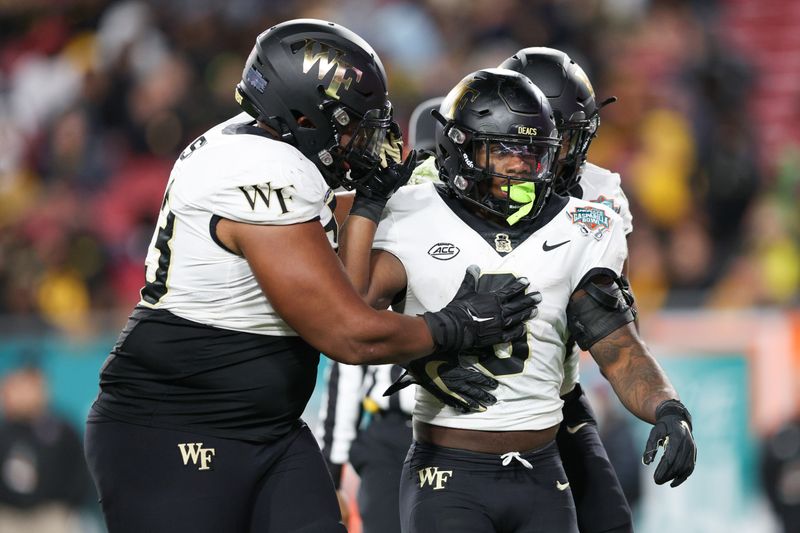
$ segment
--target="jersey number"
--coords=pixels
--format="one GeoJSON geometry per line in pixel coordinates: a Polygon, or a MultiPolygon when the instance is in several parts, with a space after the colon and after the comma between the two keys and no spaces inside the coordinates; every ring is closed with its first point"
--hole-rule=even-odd
{"type": "MultiPolygon", "coordinates": [[[[141,292],[142,299],[154,306],[168,291],[167,283],[172,251],[170,244],[174,234],[175,224],[175,215],[169,208],[169,196],[172,183],[170,182],[165,193],[161,208],[158,227],[153,246],[159,253],[158,264],[153,281],[147,281],[141,292]]],[[[195,151],[205,145],[207,141],[204,136],[200,136],[189,145],[181,154],[179,160],[184,160],[191,156],[195,151]]]]}
{"type": "Polygon", "coordinates": [[[175,214],[169,210],[169,196],[172,183],[170,183],[167,188],[162,205],[157,232],[152,246],[159,252],[158,263],[153,281],[147,281],[141,292],[141,296],[144,301],[154,305],[167,293],[167,280],[172,253],[170,242],[173,236],[175,227],[175,214]]]}
{"type": "MultiPolygon", "coordinates": [[[[525,363],[531,354],[526,334],[523,338],[514,341],[509,345],[496,345],[480,354],[478,361],[481,366],[496,377],[513,375],[521,373],[524,369],[525,363]]],[[[478,290],[493,290],[505,284],[511,278],[516,277],[509,273],[497,274],[488,273],[481,276],[478,281],[478,290]]]]}
{"type": "Polygon", "coordinates": [[[181,154],[179,158],[181,161],[186,159],[192,155],[194,151],[205,145],[207,141],[204,136],[200,136],[200,137],[193,141],[181,154]]]}

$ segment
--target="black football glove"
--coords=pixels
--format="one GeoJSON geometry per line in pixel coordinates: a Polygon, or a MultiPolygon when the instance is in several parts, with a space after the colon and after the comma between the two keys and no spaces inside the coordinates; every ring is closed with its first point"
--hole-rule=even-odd
{"type": "Polygon", "coordinates": [[[454,360],[459,353],[475,348],[486,347],[515,340],[525,335],[526,330],[524,322],[535,315],[541,296],[540,292],[524,293],[530,282],[525,278],[510,277],[504,285],[487,290],[478,290],[477,286],[480,270],[478,266],[472,264],[467,270],[464,279],[453,300],[438,312],[426,312],[423,316],[431,332],[435,346],[434,354],[445,355],[454,360]]]}
{"type": "Polygon", "coordinates": [[[461,367],[458,363],[434,354],[426,357],[415,360],[405,365],[406,373],[397,380],[384,392],[384,396],[388,396],[412,384],[419,384],[440,401],[465,413],[472,411],[484,411],[489,406],[496,402],[496,398],[487,391],[495,389],[499,384],[495,379],[476,370],[461,367]]]}
{"type": "Polygon", "coordinates": [[[369,179],[358,184],[350,214],[361,216],[378,223],[384,208],[390,197],[402,186],[407,183],[416,165],[416,152],[412,150],[401,164],[390,159],[388,165],[377,169],[369,179]]]}
{"type": "Polygon", "coordinates": [[[656,422],[649,435],[642,460],[645,465],[651,464],[655,457],[659,446],[663,446],[664,452],[654,474],[654,481],[660,485],[672,480],[670,487],[676,487],[685,481],[693,471],[695,466],[697,450],[692,434],[691,416],[685,406],[679,400],[667,400],[660,404],[656,410],[656,422]]]}

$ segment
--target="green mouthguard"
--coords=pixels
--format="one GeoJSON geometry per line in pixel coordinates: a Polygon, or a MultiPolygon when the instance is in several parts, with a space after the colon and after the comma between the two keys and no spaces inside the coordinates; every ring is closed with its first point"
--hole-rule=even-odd
{"type": "Polygon", "coordinates": [[[507,222],[511,225],[513,225],[530,212],[536,197],[534,184],[529,182],[525,182],[512,185],[510,187],[506,185],[501,187],[507,193],[510,200],[519,204],[523,204],[521,207],[507,218],[507,222]]]}

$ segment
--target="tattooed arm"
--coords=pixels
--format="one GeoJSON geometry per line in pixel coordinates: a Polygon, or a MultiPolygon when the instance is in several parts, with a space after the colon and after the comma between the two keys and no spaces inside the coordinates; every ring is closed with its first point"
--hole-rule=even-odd
{"type": "MultiPolygon", "coordinates": [[[[671,480],[670,486],[676,487],[685,481],[694,469],[697,451],[692,434],[691,414],[679,400],[677,393],[662,369],[639,336],[634,323],[629,322],[612,331],[589,346],[589,350],[603,374],[612,386],[616,394],[628,410],[641,419],[654,425],[648,438],[643,456],[644,465],[652,463],[659,447],[664,446],[664,453],[654,473],[654,480],[659,485],[671,480]]],[[[608,303],[607,315],[592,315],[602,324],[619,309],[608,303]]],[[[574,302],[590,296],[583,290],[578,290],[572,297],[574,302]]],[[[594,282],[601,285],[610,283],[610,279],[596,278],[594,282]]]]}
{"type": "Polygon", "coordinates": [[[666,400],[678,399],[678,395],[664,372],[656,360],[652,357],[644,343],[639,336],[633,323],[629,323],[613,332],[606,337],[598,341],[589,350],[603,374],[612,386],[615,392],[627,409],[639,418],[652,424],[656,421],[656,408],[666,400]]]}
{"type": "Polygon", "coordinates": [[[596,361],[601,371],[627,409],[642,420],[652,423],[656,420],[656,408],[666,400],[678,400],[678,395],[664,372],[639,336],[636,326],[631,321],[635,315],[629,311],[634,304],[617,286],[615,280],[608,276],[600,275],[592,278],[573,294],[568,309],[568,325],[582,349],[588,350],[596,361]]]}

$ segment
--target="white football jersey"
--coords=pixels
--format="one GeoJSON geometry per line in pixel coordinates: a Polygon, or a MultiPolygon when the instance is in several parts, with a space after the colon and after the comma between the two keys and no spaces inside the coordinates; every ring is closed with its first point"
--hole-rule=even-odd
{"type": "Polygon", "coordinates": [[[564,358],[568,336],[566,309],[568,300],[586,275],[603,272],[619,274],[628,251],[620,217],[609,207],[576,199],[557,199],[545,208],[551,220],[518,243],[499,227],[490,243],[447,205],[431,183],[402,187],[390,200],[380,222],[373,247],[391,252],[404,264],[408,280],[404,312],[409,315],[440,310],[455,294],[469,265],[476,264],[482,269],[481,283],[489,285],[510,274],[528,277],[531,289],[543,293],[538,315],[527,323],[527,338],[512,344],[499,345],[480,356],[464,356],[463,363],[477,365],[497,378],[501,385],[493,392],[499,401],[484,412],[464,414],[441,403],[419,386],[413,415],[419,420],[442,426],[481,430],[536,430],[551,427],[562,420],[560,391],[564,373],[564,358]]]}
{"type": "MultiPolygon", "coordinates": [[[[622,218],[622,224],[625,235],[630,234],[633,230],[632,218],[629,202],[621,186],[621,179],[619,174],[593,164],[589,162],[585,162],[580,171],[580,184],[582,192],[581,199],[605,205],[613,209],[622,218]]],[[[565,365],[565,376],[561,391],[562,396],[571,391],[579,380],[579,363],[581,350],[575,345],[571,356],[567,358],[565,365]]],[[[440,183],[439,177],[434,165],[434,157],[429,157],[417,166],[409,181],[410,185],[428,182],[440,183]]]]}
{"type": "Polygon", "coordinates": [[[333,195],[318,169],[294,147],[266,136],[263,131],[252,126],[252,118],[244,112],[209,130],[190,145],[177,160],[170,175],[157,225],[146,259],[146,284],[142,291],[140,305],[168,310],[179,317],[219,328],[258,334],[283,336],[296,334],[277,314],[262,291],[246,259],[227,250],[216,238],[215,227],[220,218],[246,223],[264,225],[287,225],[318,219],[325,225],[331,238],[336,230],[327,226],[335,223],[328,205],[333,195]]]}
{"type": "MultiPolygon", "coordinates": [[[[580,186],[583,192],[582,199],[593,202],[603,204],[611,208],[620,215],[625,235],[630,234],[633,230],[632,218],[629,202],[621,186],[621,179],[619,174],[593,164],[586,161],[581,170],[580,186]]],[[[562,396],[569,393],[579,381],[580,348],[575,344],[572,349],[572,353],[565,362],[565,376],[561,391],[562,396]]]]}
{"type": "Polygon", "coordinates": [[[632,217],[629,202],[621,186],[621,179],[619,174],[593,164],[587,161],[581,168],[579,184],[583,192],[581,198],[588,201],[605,204],[613,209],[622,219],[624,232],[626,236],[633,231],[632,217]]]}

